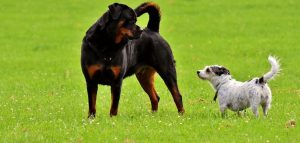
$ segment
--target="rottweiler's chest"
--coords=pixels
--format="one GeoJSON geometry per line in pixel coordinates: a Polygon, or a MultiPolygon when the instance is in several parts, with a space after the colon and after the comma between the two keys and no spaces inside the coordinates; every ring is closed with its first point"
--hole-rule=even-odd
{"type": "Polygon", "coordinates": [[[121,66],[115,65],[109,65],[98,63],[96,64],[92,64],[87,66],[88,75],[90,79],[91,79],[98,82],[99,84],[110,85],[111,85],[112,82],[118,79],[121,75],[122,70],[121,66]]]}

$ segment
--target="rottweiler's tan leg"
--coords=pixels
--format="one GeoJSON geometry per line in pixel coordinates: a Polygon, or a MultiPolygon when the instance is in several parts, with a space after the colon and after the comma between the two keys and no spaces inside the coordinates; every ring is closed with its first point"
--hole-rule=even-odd
{"type": "Polygon", "coordinates": [[[158,108],[159,97],[154,87],[154,76],[156,72],[153,68],[149,67],[147,67],[140,70],[136,73],[136,76],[140,84],[144,90],[148,95],[151,101],[152,109],[153,112],[155,112],[159,109],[158,108]]]}
{"type": "Polygon", "coordinates": [[[180,92],[179,91],[177,83],[176,71],[174,66],[170,66],[166,68],[162,68],[158,70],[159,74],[164,81],[167,86],[173,97],[173,99],[177,107],[179,113],[181,113],[181,114],[185,112],[182,101],[182,97],[180,92]]]}

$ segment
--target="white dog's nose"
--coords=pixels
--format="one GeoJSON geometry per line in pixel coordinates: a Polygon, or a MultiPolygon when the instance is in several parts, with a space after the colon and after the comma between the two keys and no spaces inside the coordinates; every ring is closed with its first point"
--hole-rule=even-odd
{"type": "Polygon", "coordinates": [[[201,71],[197,71],[197,74],[201,73],[199,72],[201,71]]]}

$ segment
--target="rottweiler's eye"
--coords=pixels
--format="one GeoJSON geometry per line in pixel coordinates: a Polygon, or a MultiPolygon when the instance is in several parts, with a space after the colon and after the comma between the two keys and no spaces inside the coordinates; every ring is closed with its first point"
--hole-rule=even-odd
{"type": "Polygon", "coordinates": [[[125,26],[128,25],[129,22],[127,21],[125,21],[123,25],[125,26]]]}
{"type": "Polygon", "coordinates": [[[208,69],[207,67],[206,72],[209,73],[210,71],[209,67],[208,69]]]}
{"type": "Polygon", "coordinates": [[[126,22],[122,25],[127,26],[131,25],[131,21],[124,21],[126,22]]]}
{"type": "Polygon", "coordinates": [[[132,20],[126,22],[129,24],[133,24],[136,23],[132,20]]]}

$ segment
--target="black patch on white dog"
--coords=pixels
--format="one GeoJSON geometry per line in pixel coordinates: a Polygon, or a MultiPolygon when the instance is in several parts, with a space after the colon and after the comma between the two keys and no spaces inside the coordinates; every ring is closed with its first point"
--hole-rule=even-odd
{"type": "Polygon", "coordinates": [[[263,77],[259,78],[259,83],[261,84],[265,84],[267,82],[265,82],[263,77]]]}
{"type": "Polygon", "coordinates": [[[223,75],[222,74],[226,75],[230,75],[230,71],[224,67],[212,66],[211,68],[214,73],[219,76],[223,75]]]}
{"type": "Polygon", "coordinates": [[[263,77],[258,78],[260,79],[256,79],[255,83],[258,84],[266,84],[266,82],[265,82],[263,77]]]}

